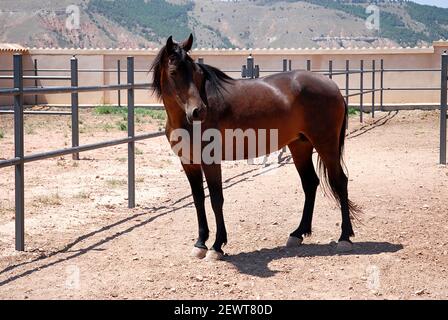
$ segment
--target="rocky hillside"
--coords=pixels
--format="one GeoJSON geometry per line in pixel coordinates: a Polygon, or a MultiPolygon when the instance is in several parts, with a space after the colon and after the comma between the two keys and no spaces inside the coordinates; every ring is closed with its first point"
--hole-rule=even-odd
{"type": "Polygon", "coordinates": [[[352,0],[197,0],[31,0],[24,1],[9,0],[0,0],[0,42],[13,42],[33,47],[133,47],[137,48],[159,46],[167,36],[172,35],[177,39],[185,38],[192,31],[197,39],[196,45],[202,47],[337,47],[383,45],[425,45],[448,35],[448,9],[419,5],[412,2],[403,2],[352,0]],[[369,30],[365,23],[370,14],[366,13],[366,7],[373,2],[380,8],[380,30],[369,30]],[[79,28],[67,28],[67,22],[74,4],[80,11],[79,28]]]}

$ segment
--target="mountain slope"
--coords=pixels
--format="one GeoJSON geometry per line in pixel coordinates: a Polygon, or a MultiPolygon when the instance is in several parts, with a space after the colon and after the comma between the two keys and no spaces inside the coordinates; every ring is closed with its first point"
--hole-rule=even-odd
{"type": "Polygon", "coordinates": [[[448,35],[448,10],[409,2],[392,2],[384,0],[369,1],[361,0],[224,0],[54,0],[29,1],[2,0],[0,6],[0,42],[15,42],[30,46],[95,47],[149,47],[160,46],[169,35],[173,35],[175,39],[183,39],[192,31],[196,37],[196,45],[200,47],[307,47],[330,46],[335,47],[401,45],[406,46],[425,45],[448,35]],[[367,18],[366,7],[374,1],[380,10],[380,30],[369,30],[365,24],[367,18]],[[77,5],[81,12],[80,29],[68,30],[65,26],[68,15],[65,8],[70,5],[77,5]]]}

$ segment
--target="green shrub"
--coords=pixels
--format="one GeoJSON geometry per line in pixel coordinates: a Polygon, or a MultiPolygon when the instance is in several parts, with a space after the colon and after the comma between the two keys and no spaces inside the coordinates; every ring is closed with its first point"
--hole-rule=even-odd
{"type": "Polygon", "coordinates": [[[356,115],[360,112],[355,108],[351,107],[349,107],[348,112],[349,117],[351,115],[356,115]]]}
{"type": "MultiPolygon", "coordinates": [[[[119,115],[123,116],[123,120],[127,120],[127,107],[119,107],[108,105],[103,105],[95,108],[95,113],[102,115],[108,115],[110,114],[115,115],[119,115]]],[[[148,116],[153,119],[158,120],[166,120],[166,112],[163,110],[153,110],[145,108],[135,108],[133,114],[143,116],[148,116]]]]}
{"type": "Polygon", "coordinates": [[[114,107],[110,105],[103,105],[95,107],[95,111],[96,113],[101,115],[108,114],[119,114],[122,112],[119,107],[114,107]]]}
{"type": "Polygon", "coordinates": [[[119,125],[118,126],[119,130],[124,131],[128,130],[127,129],[127,123],[121,122],[117,124],[119,125]]]}

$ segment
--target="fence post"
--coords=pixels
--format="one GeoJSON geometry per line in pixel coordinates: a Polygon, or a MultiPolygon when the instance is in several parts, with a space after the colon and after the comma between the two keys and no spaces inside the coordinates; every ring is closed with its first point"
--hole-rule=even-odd
{"type": "MultiPolygon", "coordinates": [[[[133,138],[135,134],[134,125],[134,87],[133,89],[134,81],[134,57],[127,57],[127,83],[133,86],[128,89],[127,111],[128,115],[128,137],[133,138]]],[[[135,142],[131,140],[128,144],[128,208],[135,208],[135,142]]]]}
{"type": "Polygon", "coordinates": [[[200,64],[204,64],[204,58],[203,57],[199,57],[198,59],[198,63],[200,64]]]}
{"type": "Polygon", "coordinates": [[[360,63],[360,122],[363,122],[363,100],[364,88],[363,90],[364,84],[364,60],[361,60],[360,63]]]}
{"type": "Polygon", "coordinates": [[[247,68],[246,64],[245,66],[244,64],[242,67],[241,73],[241,77],[244,78],[248,77],[247,68]]]}
{"type": "Polygon", "coordinates": [[[311,71],[311,60],[307,60],[307,71],[311,71]]]}
{"type": "MultiPolygon", "coordinates": [[[[121,83],[121,61],[119,60],[117,60],[117,82],[119,86],[121,83]]],[[[121,90],[119,90],[117,91],[118,103],[118,107],[121,107],[121,90]]]]}
{"type": "Polygon", "coordinates": [[[380,95],[380,110],[383,111],[384,95],[384,61],[385,60],[381,59],[381,63],[380,82],[380,88],[381,86],[380,95]]]}
{"type": "Polygon", "coordinates": [[[371,115],[373,119],[375,116],[375,96],[376,92],[375,91],[376,69],[376,61],[374,60],[372,60],[372,100],[371,115]]]}
{"type": "Polygon", "coordinates": [[[329,62],[329,78],[332,79],[333,79],[333,62],[331,59],[329,62]]]}
{"type": "MultiPolygon", "coordinates": [[[[14,89],[19,90],[19,94],[14,95],[14,137],[15,157],[18,158],[23,159],[24,155],[24,133],[23,102],[23,62],[21,54],[15,54],[13,57],[14,85],[14,89]]],[[[24,162],[15,165],[15,248],[19,251],[24,251],[24,162]]]]}
{"type": "Polygon", "coordinates": [[[289,71],[292,71],[292,60],[289,60],[289,71]]]}
{"type": "MultiPolygon", "coordinates": [[[[34,59],[34,76],[38,77],[38,60],[36,59],[34,59]]],[[[38,95],[35,95],[34,98],[34,104],[37,105],[38,105],[38,95]]],[[[37,87],[38,87],[38,81],[36,78],[34,81],[34,86],[37,87]]]]}
{"type": "Polygon", "coordinates": [[[255,65],[254,70],[254,76],[252,77],[256,78],[259,78],[260,74],[260,70],[259,65],[255,65]]]}
{"type": "Polygon", "coordinates": [[[347,108],[349,104],[349,96],[350,92],[349,88],[350,80],[350,61],[348,60],[346,60],[346,82],[345,86],[346,100],[347,108]]]}
{"type": "MultiPolygon", "coordinates": [[[[71,92],[71,119],[72,141],[72,147],[76,147],[79,146],[79,105],[78,92],[71,92]]],[[[74,56],[70,59],[71,67],[71,87],[78,87],[78,59],[74,56]]],[[[79,160],[79,153],[74,153],[72,156],[73,160],[79,160]]]]}
{"type": "Polygon", "coordinates": [[[247,77],[252,78],[254,78],[254,57],[253,59],[252,55],[251,53],[247,59],[247,77]]]}
{"type": "Polygon", "coordinates": [[[447,89],[448,71],[448,55],[446,51],[442,55],[441,81],[441,104],[440,111],[441,109],[440,124],[440,164],[446,165],[447,161],[447,101],[447,93],[448,87],[447,89]]]}
{"type": "MultiPolygon", "coordinates": [[[[283,59],[283,72],[289,71],[288,70],[288,61],[287,59],[283,59]]],[[[278,163],[280,163],[282,158],[282,154],[286,152],[286,147],[283,147],[281,151],[278,156],[278,163]]],[[[291,60],[289,60],[289,70],[291,70],[291,60]]],[[[267,156],[264,158],[267,159],[267,156]]]]}

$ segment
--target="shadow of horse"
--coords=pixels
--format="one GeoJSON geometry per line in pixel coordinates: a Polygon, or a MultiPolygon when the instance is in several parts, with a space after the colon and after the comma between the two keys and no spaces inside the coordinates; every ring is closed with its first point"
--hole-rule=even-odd
{"type": "Polygon", "coordinates": [[[354,248],[351,252],[340,253],[336,252],[336,243],[324,244],[303,244],[296,248],[288,248],[283,246],[272,248],[266,248],[250,252],[243,252],[238,254],[225,257],[225,261],[235,266],[239,272],[245,274],[262,278],[267,278],[273,276],[280,271],[271,270],[268,266],[270,262],[284,258],[305,257],[319,257],[341,255],[375,255],[383,253],[393,253],[403,249],[402,244],[394,244],[387,242],[359,242],[354,244],[354,248]]]}

